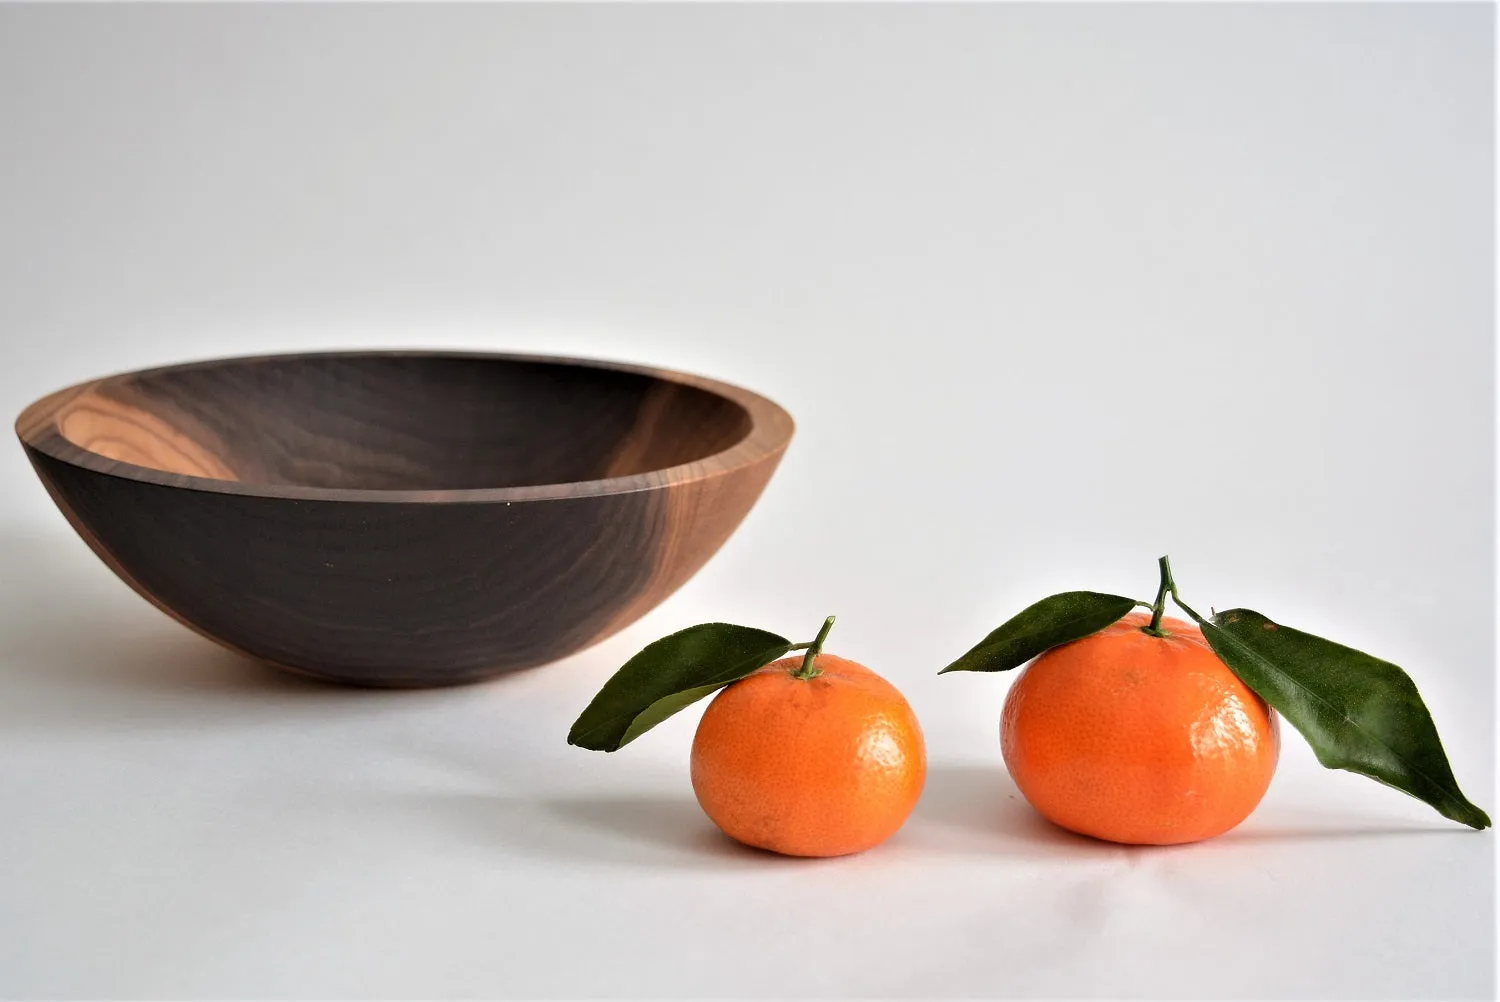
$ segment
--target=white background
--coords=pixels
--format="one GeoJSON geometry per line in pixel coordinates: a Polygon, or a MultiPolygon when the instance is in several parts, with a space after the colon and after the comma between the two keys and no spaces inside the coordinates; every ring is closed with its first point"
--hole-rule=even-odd
{"type": "Polygon", "coordinates": [[[1245,605],[1404,664],[1421,685],[1466,792],[1494,814],[1492,9],[1490,5],[0,8],[0,402],[8,414],[55,387],[115,370],[221,354],[362,345],[474,347],[579,354],[666,365],[741,382],[785,404],[801,428],[780,472],[741,530],[692,583],[624,634],[554,666],[461,690],[385,694],[315,687],[257,668],[182,629],[129,592],[71,534],[12,445],[0,470],[0,994],[25,997],[776,996],[1488,997],[1494,994],[1494,842],[1364,778],[1322,771],[1293,731],[1262,809],[1231,835],[1193,847],[1135,850],[1072,837],[1037,821],[1003,773],[995,732],[1008,677],[942,677],[935,670],[1027,602],[1068,587],[1151,595],[1158,553],[1171,552],[1185,596],[1198,607],[1245,605]],[[612,669],[651,638],[711,618],[809,635],[828,612],[841,617],[831,646],[900,684],[924,722],[933,766],[924,802],[895,840],[861,857],[810,863],[739,850],[696,809],[686,775],[694,709],[612,757],[566,747],[567,725],[612,669]]]}

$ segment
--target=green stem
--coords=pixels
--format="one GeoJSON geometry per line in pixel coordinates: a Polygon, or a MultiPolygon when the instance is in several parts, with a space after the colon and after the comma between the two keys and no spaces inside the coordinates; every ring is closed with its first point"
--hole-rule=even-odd
{"type": "Polygon", "coordinates": [[[793,677],[805,680],[811,679],[821,674],[821,670],[816,668],[816,659],[834,624],[836,616],[828,616],[814,641],[806,647],[806,653],[803,661],[799,669],[791,673],[793,677]]]}
{"type": "Polygon", "coordinates": [[[1172,596],[1174,603],[1189,615],[1193,620],[1201,625],[1207,622],[1204,618],[1180,599],[1174,586],[1172,590],[1172,596]]]}
{"type": "Polygon", "coordinates": [[[1160,636],[1170,635],[1159,627],[1163,612],[1165,595],[1169,593],[1174,603],[1200,625],[1207,622],[1203,617],[1181,599],[1171,573],[1168,557],[1164,556],[1158,559],[1161,572],[1161,586],[1152,609],[1154,614],[1151,623],[1142,630],[1160,636]]]}
{"type": "Polygon", "coordinates": [[[1176,587],[1172,575],[1168,556],[1164,555],[1159,558],[1160,584],[1152,609],[1152,617],[1149,624],[1141,629],[1145,632],[1156,637],[1164,637],[1170,635],[1161,625],[1165,609],[1165,601],[1169,591],[1176,598],[1176,587]]]}

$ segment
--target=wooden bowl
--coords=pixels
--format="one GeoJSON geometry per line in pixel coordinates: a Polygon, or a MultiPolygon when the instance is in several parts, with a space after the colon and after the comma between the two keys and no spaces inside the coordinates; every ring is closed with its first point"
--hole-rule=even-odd
{"type": "Polygon", "coordinates": [[[660,369],[570,359],[481,353],[376,351],[245,357],[142,370],[81,384],[40,399],[20,414],[16,430],[44,486],[75,529],[122,579],[171,616],[225,646],[287,669],[338,682],[383,686],[431,686],[466,682],[563,658],[624,628],[676,590],[716,552],[758,499],[794,432],[791,416],[768,399],[724,383],[660,369]]]}

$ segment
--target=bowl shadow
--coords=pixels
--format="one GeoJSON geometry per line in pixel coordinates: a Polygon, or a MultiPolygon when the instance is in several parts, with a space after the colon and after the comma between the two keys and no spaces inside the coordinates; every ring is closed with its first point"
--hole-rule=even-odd
{"type": "Polygon", "coordinates": [[[0,530],[0,599],[0,726],[33,727],[164,724],[198,718],[207,708],[272,706],[279,712],[308,713],[335,708],[408,703],[446,690],[402,691],[402,700],[391,699],[392,690],[349,687],[295,674],[225,648],[201,636],[150,605],[117,577],[76,537],[59,532],[31,531],[11,527],[0,530]]]}

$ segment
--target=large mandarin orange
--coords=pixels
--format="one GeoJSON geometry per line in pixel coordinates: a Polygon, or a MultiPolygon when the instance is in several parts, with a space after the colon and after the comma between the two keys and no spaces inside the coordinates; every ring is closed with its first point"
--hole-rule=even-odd
{"type": "Polygon", "coordinates": [[[1133,613],[1098,633],[1044,653],[1026,668],[1010,690],[1002,715],[1001,734],[1004,759],[1021,793],[1043,816],[1066,829],[1115,842],[1145,844],[1185,843],[1223,834],[1254,811],[1269,786],[1280,752],[1276,714],[1216,656],[1196,626],[1171,618],[1162,621],[1167,637],[1143,632],[1150,616],[1133,613]]]}
{"type": "Polygon", "coordinates": [[[919,799],[926,776],[925,746],[918,721],[904,697],[892,684],[858,663],[822,653],[814,661],[821,674],[805,679],[796,676],[804,655],[780,659],[722,690],[706,709],[696,733],[691,756],[692,783],[699,802],[710,818],[729,836],[753,846],[795,856],[836,856],[862,851],[883,842],[901,827],[919,799]]]}

